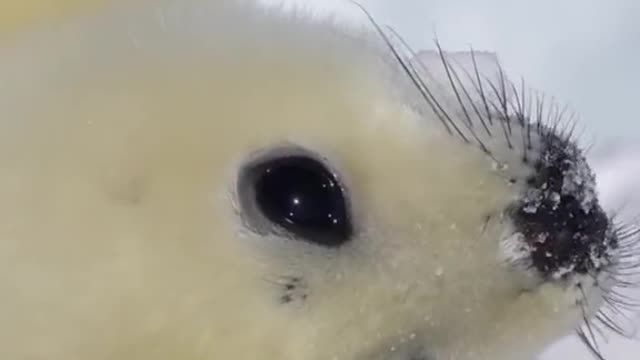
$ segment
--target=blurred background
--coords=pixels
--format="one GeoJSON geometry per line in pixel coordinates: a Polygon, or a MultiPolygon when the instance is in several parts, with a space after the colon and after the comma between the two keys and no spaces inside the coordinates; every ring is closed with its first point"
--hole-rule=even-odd
{"type": "MultiPolygon", "coordinates": [[[[511,79],[524,78],[532,87],[554,96],[562,103],[566,103],[579,114],[585,131],[583,137],[593,145],[589,155],[598,179],[603,205],[609,210],[620,211],[625,220],[640,215],[640,115],[638,111],[640,103],[640,70],[640,0],[539,0],[533,1],[469,0],[360,0],[380,22],[392,26],[417,50],[432,49],[436,35],[445,50],[468,50],[471,44],[475,50],[495,51],[511,79]]],[[[314,13],[331,14],[340,20],[363,21],[362,14],[346,0],[260,0],[266,3],[300,7],[314,13]]],[[[600,340],[599,344],[604,357],[609,360],[637,360],[640,356],[640,340],[632,341],[611,335],[607,342],[600,340]]],[[[592,359],[590,353],[574,338],[567,338],[551,347],[539,360],[592,359]]],[[[640,316],[632,315],[634,321],[640,327],[640,316]]]]}

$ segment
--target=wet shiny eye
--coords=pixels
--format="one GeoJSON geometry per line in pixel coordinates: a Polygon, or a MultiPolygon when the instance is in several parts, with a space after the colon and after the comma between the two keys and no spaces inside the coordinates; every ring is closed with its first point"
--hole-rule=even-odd
{"type": "Polygon", "coordinates": [[[291,233],[297,238],[327,247],[335,247],[343,244],[348,241],[352,233],[352,229],[343,190],[333,173],[326,168],[322,163],[308,156],[285,156],[266,161],[254,167],[251,171],[255,207],[267,220],[291,233]]]}

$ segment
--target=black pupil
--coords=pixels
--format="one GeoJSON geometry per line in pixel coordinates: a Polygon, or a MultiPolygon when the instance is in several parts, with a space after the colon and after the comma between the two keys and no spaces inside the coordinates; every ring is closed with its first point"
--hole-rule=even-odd
{"type": "Polygon", "coordinates": [[[305,240],[325,246],[338,246],[347,241],[352,231],[348,220],[346,206],[342,189],[331,172],[319,162],[311,158],[300,156],[292,156],[272,160],[260,166],[255,188],[257,204],[266,218],[297,236],[305,240]]]}

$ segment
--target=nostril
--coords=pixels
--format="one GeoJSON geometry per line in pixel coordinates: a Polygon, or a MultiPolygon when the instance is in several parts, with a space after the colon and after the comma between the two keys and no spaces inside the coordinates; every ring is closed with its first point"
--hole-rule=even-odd
{"type": "Polygon", "coordinates": [[[611,249],[616,246],[616,239],[611,227],[611,223],[602,209],[598,206],[593,207],[589,214],[575,207],[575,200],[566,198],[552,206],[548,206],[546,198],[542,200],[542,205],[537,208],[535,213],[528,211],[527,204],[521,204],[512,214],[512,218],[518,230],[530,249],[532,265],[546,277],[560,277],[573,273],[585,274],[600,270],[601,261],[608,257],[611,249]]]}
{"type": "MultiPolygon", "coordinates": [[[[554,235],[548,242],[548,249],[547,253],[553,255],[551,256],[557,259],[564,258],[575,252],[578,248],[582,246],[586,246],[588,244],[580,244],[580,240],[581,236],[577,236],[580,234],[574,234],[566,230],[562,230],[554,235]]],[[[550,255],[544,254],[548,257],[550,255]]]]}
{"type": "Polygon", "coordinates": [[[581,237],[568,231],[561,231],[553,235],[545,234],[537,235],[533,241],[529,240],[530,243],[533,243],[533,249],[532,258],[534,266],[539,270],[546,274],[556,271],[564,264],[570,264],[576,262],[577,259],[571,259],[577,257],[580,253],[582,248],[588,247],[588,243],[580,241],[581,237]]]}
{"type": "Polygon", "coordinates": [[[545,277],[565,277],[572,274],[584,274],[598,272],[610,259],[612,251],[618,246],[612,224],[598,202],[595,191],[595,177],[579,149],[572,143],[551,133],[546,135],[540,160],[534,170],[534,174],[528,178],[526,191],[522,198],[512,205],[508,213],[514,223],[517,232],[526,243],[532,266],[545,277]]]}

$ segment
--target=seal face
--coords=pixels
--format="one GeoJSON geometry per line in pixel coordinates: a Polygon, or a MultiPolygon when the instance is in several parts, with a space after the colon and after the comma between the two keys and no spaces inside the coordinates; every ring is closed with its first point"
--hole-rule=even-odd
{"type": "Polygon", "coordinates": [[[575,139],[558,129],[562,124],[534,94],[517,89],[500,68],[494,55],[475,51],[459,53],[437,50],[415,54],[398,36],[372,21],[365,31],[266,9],[247,1],[157,0],[122,7],[27,36],[0,54],[0,156],[0,348],[7,359],[237,360],[506,360],[534,358],[547,344],[575,331],[598,354],[593,336],[602,326],[620,330],[615,316],[624,302],[618,289],[629,284],[628,270],[636,268],[638,234],[633,227],[619,226],[598,203],[594,177],[575,139]]]}

